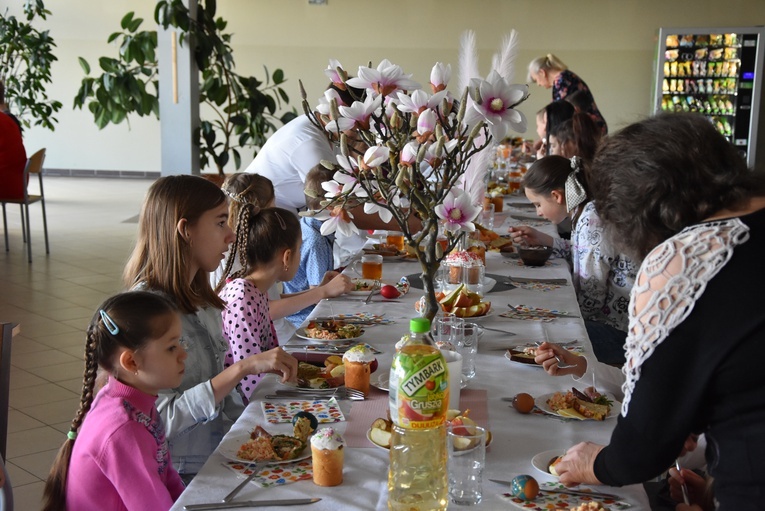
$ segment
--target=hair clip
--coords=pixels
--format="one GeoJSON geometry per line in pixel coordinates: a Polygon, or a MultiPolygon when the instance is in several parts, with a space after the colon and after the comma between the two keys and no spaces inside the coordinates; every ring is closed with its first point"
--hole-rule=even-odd
{"type": "Polygon", "coordinates": [[[113,335],[119,334],[119,328],[108,314],[102,309],[99,311],[103,322],[109,332],[113,335]]]}
{"type": "Polygon", "coordinates": [[[67,438],[72,441],[76,440],[77,434],[77,432],[73,430],[70,430],[67,434],[67,438]]]}
{"type": "Polygon", "coordinates": [[[576,173],[580,172],[581,167],[580,162],[581,164],[581,160],[578,156],[574,156],[570,158],[570,163],[572,170],[576,173]]]}
{"type": "Polygon", "coordinates": [[[278,212],[274,211],[274,213],[280,224],[280,227],[283,229],[281,230],[286,230],[287,228],[286,224],[284,220],[278,212]]]}

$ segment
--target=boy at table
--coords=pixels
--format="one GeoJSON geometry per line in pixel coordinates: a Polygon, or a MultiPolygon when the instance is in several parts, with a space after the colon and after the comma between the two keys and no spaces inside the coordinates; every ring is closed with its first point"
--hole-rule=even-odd
{"type": "MultiPolygon", "coordinates": [[[[321,232],[323,221],[309,216],[303,216],[299,219],[302,233],[302,243],[300,251],[300,264],[295,276],[291,281],[283,283],[284,293],[298,293],[325,284],[339,274],[333,271],[334,266],[333,255],[334,234],[324,235],[321,232]]],[[[318,164],[307,173],[304,190],[307,210],[320,210],[324,191],[321,183],[332,180],[333,172],[318,164]]],[[[303,309],[286,317],[296,328],[301,325],[316,305],[312,304],[303,309]]],[[[344,285],[344,292],[352,290],[352,283],[346,275],[341,275],[342,283],[335,283],[335,287],[344,285]]]]}

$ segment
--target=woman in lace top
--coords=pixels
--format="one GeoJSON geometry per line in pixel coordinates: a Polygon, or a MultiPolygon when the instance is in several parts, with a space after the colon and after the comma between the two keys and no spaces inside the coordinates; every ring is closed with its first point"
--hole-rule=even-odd
{"type": "Polygon", "coordinates": [[[765,287],[765,179],[749,170],[736,149],[717,133],[707,120],[695,114],[666,114],[631,125],[609,138],[599,150],[592,167],[592,191],[608,234],[622,243],[627,251],[644,258],[631,296],[623,408],[608,447],[585,443],[570,448],[558,468],[563,484],[572,485],[578,483],[621,485],[643,482],[660,474],[672,464],[690,433],[705,432],[707,440],[706,460],[714,482],[713,490],[720,510],[759,510],[765,500],[765,473],[760,465],[765,453],[765,374],[761,366],[765,356],[765,310],[762,305],[762,291],[765,287]]]}
{"type": "Polygon", "coordinates": [[[524,186],[527,197],[536,207],[539,215],[557,224],[569,216],[572,223],[571,240],[554,238],[528,226],[512,227],[510,231],[514,241],[531,245],[553,246],[555,256],[567,259],[572,266],[572,278],[580,308],[595,355],[599,361],[614,364],[624,363],[624,344],[628,322],[627,305],[638,266],[630,259],[616,250],[603,235],[603,226],[593,203],[588,199],[586,178],[576,158],[568,159],[554,154],[537,161],[524,176],[524,186]]]}

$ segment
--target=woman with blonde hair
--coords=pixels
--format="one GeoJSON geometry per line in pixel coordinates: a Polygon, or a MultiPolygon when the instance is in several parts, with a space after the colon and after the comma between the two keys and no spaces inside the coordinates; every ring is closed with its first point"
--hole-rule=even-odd
{"type": "Polygon", "coordinates": [[[604,135],[608,132],[607,124],[596,104],[593,96],[588,86],[579,76],[574,73],[555,55],[549,53],[545,56],[537,58],[531,61],[528,68],[528,81],[548,89],[552,89],[552,101],[562,100],[574,92],[581,91],[588,97],[584,100],[589,105],[585,112],[593,117],[604,135]]]}

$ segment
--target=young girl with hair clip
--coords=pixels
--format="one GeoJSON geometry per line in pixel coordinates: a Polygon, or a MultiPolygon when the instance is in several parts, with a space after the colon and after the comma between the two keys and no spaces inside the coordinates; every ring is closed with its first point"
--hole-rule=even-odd
{"type": "MultiPolygon", "coordinates": [[[[292,336],[297,326],[285,318],[316,304],[322,299],[338,296],[352,289],[353,284],[348,277],[336,271],[323,271],[317,284],[311,288],[290,293],[282,293],[277,281],[268,290],[270,316],[277,334],[277,338],[286,341],[292,336]]],[[[228,178],[222,188],[229,199],[229,226],[236,231],[243,205],[250,203],[266,209],[274,206],[274,189],[270,180],[257,174],[239,173],[228,178]]],[[[227,276],[243,268],[238,259],[227,254],[226,258],[211,276],[211,283],[218,292],[225,285],[227,276]]],[[[330,245],[329,260],[331,270],[332,256],[332,249],[330,245]]],[[[308,256],[314,258],[314,253],[308,256]]]]}
{"type": "MultiPolygon", "coordinates": [[[[276,282],[291,280],[297,271],[300,261],[301,230],[296,216],[287,210],[280,208],[261,208],[249,202],[241,207],[236,230],[237,237],[231,251],[231,257],[238,257],[242,269],[235,272],[218,294],[227,304],[222,313],[224,333],[229,345],[225,360],[227,366],[253,355],[278,348],[278,339],[269,312],[268,291],[276,282]]],[[[250,398],[261,377],[252,373],[241,381],[240,391],[246,400],[250,398]]]]}
{"type": "Polygon", "coordinates": [[[523,180],[526,196],[535,205],[538,215],[556,224],[571,216],[572,232],[570,241],[552,237],[528,226],[513,227],[509,229],[514,242],[533,245],[553,246],[555,255],[568,259],[572,268],[572,278],[582,314],[595,353],[599,361],[614,364],[624,363],[624,344],[628,323],[629,294],[633,285],[638,266],[624,255],[617,252],[603,235],[603,227],[593,203],[589,201],[586,177],[577,158],[570,159],[554,155],[543,158],[532,165],[523,180]]]}
{"type": "Polygon", "coordinates": [[[132,291],[119,294],[106,300],[94,315],[87,330],[84,373],[81,402],[65,441],[51,469],[44,491],[44,511],[123,509],[168,510],[183,491],[184,485],[171,463],[163,422],[155,405],[159,390],[179,386],[184,374],[187,355],[181,341],[181,321],[177,307],[166,296],[146,291],[132,291]],[[94,387],[98,367],[109,373],[108,384],[95,395],[94,387]]]}
{"type": "Polygon", "coordinates": [[[242,413],[244,406],[236,387],[245,376],[267,372],[280,372],[283,381],[295,380],[298,361],[279,348],[245,358],[225,368],[224,359],[229,345],[223,334],[221,311],[226,305],[215,293],[210,285],[208,274],[217,268],[235,237],[228,223],[228,208],[223,191],[206,179],[187,175],[161,177],[149,189],[141,211],[137,243],[125,271],[125,281],[128,286],[163,291],[174,299],[180,310],[184,339],[188,342],[186,371],[180,384],[160,392],[157,405],[164,422],[175,465],[179,473],[188,479],[199,470],[233,423],[242,413]]]}

